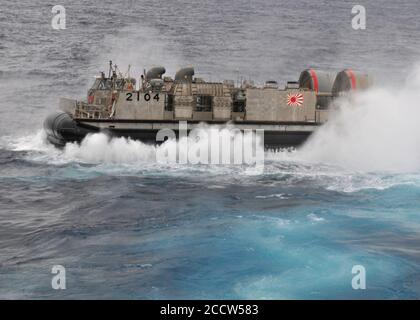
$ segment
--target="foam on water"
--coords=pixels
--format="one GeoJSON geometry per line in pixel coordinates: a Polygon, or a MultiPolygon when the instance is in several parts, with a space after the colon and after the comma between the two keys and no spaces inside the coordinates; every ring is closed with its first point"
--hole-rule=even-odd
{"type": "MultiPolygon", "coordinates": [[[[181,146],[187,143],[185,138],[180,141],[169,140],[159,146],[152,145],[125,138],[113,138],[101,133],[87,136],[80,144],[68,143],[62,151],[47,143],[43,130],[32,136],[2,138],[3,147],[17,151],[28,151],[27,158],[31,161],[44,162],[54,165],[63,165],[73,163],[95,165],[95,171],[111,174],[126,173],[139,174],[139,169],[143,173],[188,174],[225,175],[251,175],[286,176],[290,184],[307,179],[315,181],[328,190],[344,192],[355,192],[366,189],[382,190],[398,185],[418,185],[420,180],[417,172],[420,167],[420,151],[419,144],[420,130],[416,122],[416,115],[419,111],[414,104],[407,103],[414,100],[420,91],[420,82],[418,72],[411,76],[405,87],[391,91],[376,88],[353,96],[351,101],[342,99],[328,123],[321,127],[304,146],[296,150],[265,151],[264,172],[253,172],[251,166],[246,166],[230,165],[197,165],[160,162],[161,156],[172,150],[187,150],[181,146]]],[[[198,150],[204,146],[214,143],[215,138],[220,138],[220,132],[238,136],[231,125],[212,127],[203,124],[195,133],[201,133],[201,139],[187,139],[191,150],[198,150]]],[[[222,145],[220,153],[231,153],[231,161],[237,151],[230,146],[222,145]]],[[[245,140],[250,138],[241,135],[241,139],[245,140]]]]}
{"type": "Polygon", "coordinates": [[[345,168],[367,172],[384,172],[403,173],[420,172],[420,127],[418,123],[420,116],[420,67],[416,66],[403,87],[395,86],[391,88],[374,88],[365,92],[356,94],[349,100],[341,100],[338,104],[338,110],[332,114],[331,120],[317,131],[299,152],[299,158],[309,161],[334,164],[345,168]]]}

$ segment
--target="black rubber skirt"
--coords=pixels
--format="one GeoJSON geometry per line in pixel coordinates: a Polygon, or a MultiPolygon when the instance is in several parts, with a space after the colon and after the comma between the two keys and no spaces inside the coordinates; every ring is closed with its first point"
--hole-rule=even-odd
{"type": "Polygon", "coordinates": [[[90,128],[86,128],[82,127],[75,121],[74,121],[70,115],[64,112],[58,112],[48,116],[44,122],[44,129],[46,133],[48,141],[53,144],[60,147],[64,146],[68,142],[81,142],[87,134],[97,132],[97,131],[90,128]]]}

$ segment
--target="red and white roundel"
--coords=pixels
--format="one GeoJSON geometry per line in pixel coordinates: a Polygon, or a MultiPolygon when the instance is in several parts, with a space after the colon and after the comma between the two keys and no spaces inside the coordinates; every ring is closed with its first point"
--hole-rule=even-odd
{"type": "Polygon", "coordinates": [[[287,96],[287,105],[290,106],[300,106],[302,105],[304,101],[304,97],[303,94],[297,93],[291,94],[293,93],[289,93],[287,96]]]}

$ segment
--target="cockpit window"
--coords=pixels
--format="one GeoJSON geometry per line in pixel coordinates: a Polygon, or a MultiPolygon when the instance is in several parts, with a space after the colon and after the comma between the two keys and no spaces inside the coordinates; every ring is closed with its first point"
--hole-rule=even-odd
{"type": "Polygon", "coordinates": [[[111,84],[110,80],[106,80],[104,79],[100,81],[98,87],[99,90],[110,90],[111,88],[111,84]]]}
{"type": "MultiPolygon", "coordinates": [[[[113,80],[109,79],[97,79],[92,87],[93,90],[111,90],[113,87],[113,80]]],[[[121,90],[124,88],[125,80],[123,79],[117,79],[115,83],[115,89],[120,90],[121,90]]]]}

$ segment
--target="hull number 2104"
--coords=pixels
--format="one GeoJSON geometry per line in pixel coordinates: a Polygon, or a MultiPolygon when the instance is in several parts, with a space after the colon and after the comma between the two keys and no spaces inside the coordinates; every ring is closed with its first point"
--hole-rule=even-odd
{"type": "MultiPolygon", "coordinates": [[[[135,101],[133,100],[133,93],[129,92],[127,93],[126,94],[126,101],[135,101]]],[[[150,93],[146,93],[143,95],[143,99],[146,101],[149,101],[153,98],[152,97],[150,93]]],[[[140,99],[140,92],[138,91],[135,93],[134,93],[136,96],[134,99],[136,99],[138,102],[140,99]]],[[[159,101],[159,95],[157,92],[153,97],[154,100],[159,101]]]]}

